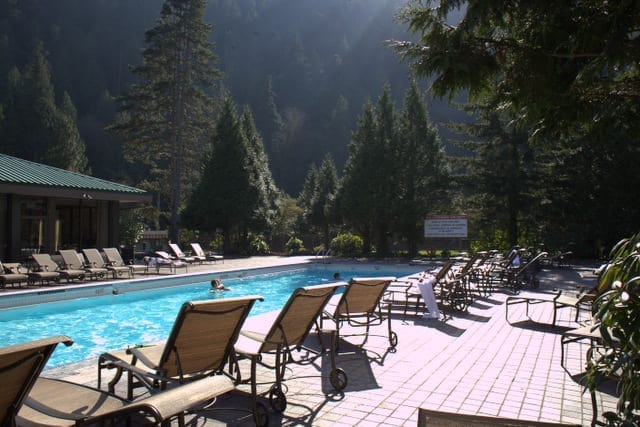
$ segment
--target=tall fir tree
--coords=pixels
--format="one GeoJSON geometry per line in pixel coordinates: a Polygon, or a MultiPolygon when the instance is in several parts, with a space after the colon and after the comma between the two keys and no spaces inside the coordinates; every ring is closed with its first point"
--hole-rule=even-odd
{"type": "Polygon", "coordinates": [[[371,185],[375,180],[378,171],[376,163],[378,159],[373,142],[376,137],[377,120],[373,106],[368,101],[364,106],[351,142],[349,146],[349,156],[346,162],[337,198],[337,207],[346,225],[358,232],[363,237],[363,250],[366,254],[371,252],[375,213],[375,197],[371,185]]]}
{"type": "Polygon", "coordinates": [[[55,90],[46,53],[42,43],[38,43],[32,53],[30,61],[22,74],[15,67],[10,75],[5,104],[5,122],[3,129],[1,150],[5,153],[29,160],[44,163],[67,170],[82,173],[90,173],[84,145],[77,126],[77,112],[68,93],[63,93],[61,107],[57,106],[55,100],[55,90]]]}
{"type": "Polygon", "coordinates": [[[247,157],[247,166],[252,176],[251,184],[255,189],[255,202],[254,221],[251,225],[253,230],[263,230],[270,233],[277,214],[280,195],[269,167],[269,161],[265,149],[262,138],[256,127],[253,115],[250,109],[246,107],[243,112],[240,121],[242,130],[247,141],[249,154],[247,157]]]}
{"type": "Polygon", "coordinates": [[[312,177],[309,181],[313,180],[313,188],[305,190],[311,193],[310,197],[304,197],[307,201],[304,214],[308,224],[319,231],[325,248],[330,247],[331,227],[335,220],[334,208],[338,184],[338,177],[334,161],[330,154],[326,154],[320,168],[313,166],[310,173],[312,177]]]}
{"type": "Polygon", "coordinates": [[[398,159],[396,197],[394,205],[396,209],[396,228],[400,235],[407,239],[409,255],[413,256],[417,253],[418,243],[421,237],[423,216],[439,212],[445,213],[443,204],[446,200],[447,193],[448,169],[443,145],[439,137],[437,130],[430,121],[425,104],[422,99],[416,82],[412,81],[405,97],[404,104],[399,123],[400,129],[397,148],[398,159]]]}
{"type": "Polygon", "coordinates": [[[76,125],[77,117],[77,112],[69,95],[66,91],[63,95],[62,105],[56,117],[54,125],[54,139],[51,146],[47,150],[46,158],[51,165],[75,172],[90,174],[91,172],[86,154],[86,147],[80,136],[79,130],[76,125]]]}
{"type": "Polygon", "coordinates": [[[124,155],[132,162],[139,161],[146,165],[153,179],[147,184],[152,190],[157,191],[168,201],[169,237],[175,240],[178,233],[180,209],[198,176],[214,103],[211,89],[221,74],[212,64],[218,59],[213,52],[214,45],[208,40],[212,27],[204,21],[205,0],[165,0],[157,24],[145,33],[146,48],[143,52],[143,64],[131,69],[140,79],[139,83],[133,84],[129,92],[120,98],[122,116],[119,122],[110,127],[124,137],[124,155]]]}
{"type": "Polygon", "coordinates": [[[222,106],[222,110],[217,120],[211,153],[206,160],[202,178],[196,187],[183,214],[185,224],[195,229],[210,231],[221,230],[223,235],[225,252],[233,252],[248,253],[248,232],[260,232],[270,227],[275,215],[277,191],[264,161],[265,155],[261,145],[261,139],[255,130],[251,116],[247,111],[239,118],[234,103],[228,96],[222,106]]]}
{"type": "Polygon", "coordinates": [[[537,169],[536,154],[529,142],[528,132],[513,126],[509,116],[489,108],[478,107],[478,119],[475,123],[459,126],[476,139],[464,142],[462,146],[469,150],[474,155],[460,159],[462,175],[457,178],[469,196],[467,200],[473,219],[474,227],[482,231],[484,239],[504,249],[518,244],[527,230],[525,224],[530,223],[530,209],[535,208],[531,197],[535,188],[537,169]]]}
{"type": "Polygon", "coordinates": [[[46,53],[42,43],[38,43],[32,52],[30,60],[21,74],[14,68],[9,85],[10,93],[6,108],[4,152],[29,160],[39,162],[46,162],[45,155],[53,140],[52,128],[57,112],[54,87],[52,81],[49,64],[46,58],[46,53]]]}
{"type": "Polygon", "coordinates": [[[374,198],[373,202],[376,249],[379,256],[383,256],[389,254],[389,240],[394,214],[394,202],[397,185],[397,158],[398,122],[396,109],[392,99],[390,85],[385,85],[376,105],[377,125],[374,139],[368,143],[372,144],[375,157],[374,166],[375,173],[369,186],[374,198]]]}

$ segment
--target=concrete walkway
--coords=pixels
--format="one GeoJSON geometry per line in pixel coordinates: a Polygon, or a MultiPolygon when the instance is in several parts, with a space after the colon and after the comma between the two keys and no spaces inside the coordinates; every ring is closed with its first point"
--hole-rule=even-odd
{"type": "MultiPolygon", "coordinates": [[[[337,363],[348,374],[348,384],[343,393],[334,392],[327,378],[317,379],[318,374],[328,374],[328,358],[326,354],[307,366],[290,365],[287,377],[304,377],[287,381],[285,389],[288,405],[282,414],[270,410],[270,425],[364,426],[383,425],[416,425],[419,407],[450,412],[508,417],[529,420],[589,425],[591,420],[591,401],[580,382],[584,368],[586,347],[576,343],[569,346],[566,370],[560,365],[560,339],[562,331],[578,325],[571,321],[573,313],[564,309],[556,327],[551,327],[552,304],[538,304],[531,316],[541,323],[526,321],[524,314],[515,310],[510,318],[517,319],[513,325],[506,322],[504,302],[509,293],[495,292],[489,297],[476,299],[466,313],[456,313],[445,322],[423,319],[419,316],[394,315],[392,325],[400,340],[395,351],[389,351],[385,325],[374,328],[373,333],[382,335],[370,338],[364,347],[360,347],[361,337],[348,338],[341,342],[337,363]]],[[[591,286],[581,280],[578,273],[591,267],[542,270],[540,292],[563,289],[575,292],[580,286],[591,286]]],[[[227,410],[198,412],[190,418],[189,425],[253,425],[252,419],[245,413],[227,410]]],[[[47,370],[44,374],[96,386],[96,360],[88,361],[47,370]]],[[[219,271],[305,261],[301,259],[269,257],[233,260],[205,267],[219,271]]],[[[250,408],[250,400],[243,395],[235,393],[220,398],[214,407],[250,408]]],[[[615,398],[603,393],[599,397],[600,411],[615,409],[615,398]]],[[[262,379],[273,379],[273,372],[262,369],[257,375],[262,379]]],[[[309,347],[318,349],[318,338],[313,334],[308,341],[309,347]]]]}

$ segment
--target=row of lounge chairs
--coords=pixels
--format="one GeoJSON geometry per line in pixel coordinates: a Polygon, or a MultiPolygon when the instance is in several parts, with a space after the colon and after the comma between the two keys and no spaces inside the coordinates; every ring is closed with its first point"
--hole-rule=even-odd
{"type": "Polygon", "coordinates": [[[170,243],[168,245],[172,253],[171,255],[166,251],[161,250],[155,251],[154,256],[145,257],[144,260],[147,268],[155,269],[158,274],[162,268],[168,268],[171,273],[174,273],[181,269],[188,271],[188,265],[196,263],[201,264],[205,262],[215,262],[220,261],[224,262],[224,258],[222,255],[204,252],[199,243],[191,243],[192,251],[193,255],[186,255],[182,250],[178,244],[170,243]]]}
{"type": "MultiPolygon", "coordinates": [[[[336,365],[337,342],[341,324],[345,322],[365,328],[365,343],[371,324],[379,324],[385,319],[380,300],[394,277],[378,277],[297,288],[280,311],[248,318],[251,307],[263,298],[257,295],[186,303],[181,308],[166,342],[104,353],[98,359],[98,389],[63,381],[43,378],[40,374],[49,357],[59,343],[71,345],[71,338],[59,336],[0,349],[0,380],[4,390],[0,404],[0,419],[3,425],[84,425],[126,420],[128,425],[139,425],[145,423],[164,424],[176,416],[183,426],[186,411],[198,409],[218,396],[236,390],[249,393],[252,399],[251,413],[257,426],[268,425],[269,411],[258,397],[266,396],[273,410],[281,413],[287,407],[284,383],[289,363],[310,364],[328,352],[330,364],[328,375],[331,385],[340,392],[347,386],[347,374],[336,365]],[[275,378],[266,392],[257,390],[265,381],[258,381],[257,365],[274,370],[275,378]],[[304,345],[315,325],[320,342],[320,351],[304,345]],[[115,396],[116,386],[123,376],[127,377],[127,398],[115,396]],[[101,388],[105,369],[115,371],[104,392],[101,388]],[[143,386],[152,393],[141,400],[136,390],[143,386]],[[240,366],[249,363],[249,376],[240,366]],[[266,359],[276,361],[271,365],[266,359]],[[344,286],[344,292],[336,293],[344,286]]],[[[394,348],[398,339],[389,324],[389,342],[394,348]]]]}
{"type": "Polygon", "coordinates": [[[117,248],[103,248],[103,254],[96,248],[83,249],[82,254],[72,249],[58,251],[63,262],[59,263],[46,253],[31,255],[31,266],[25,267],[17,263],[0,263],[0,289],[4,289],[7,285],[20,286],[25,283],[44,284],[65,280],[69,282],[86,279],[97,280],[110,276],[115,279],[124,277],[131,278],[138,273],[147,273],[151,267],[159,273],[161,268],[168,268],[172,273],[183,267],[186,272],[188,264],[197,263],[224,261],[224,256],[217,254],[205,253],[199,243],[190,243],[194,255],[186,255],[177,244],[169,243],[173,256],[165,251],[156,251],[155,257],[147,257],[144,264],[126,264],[117,248]]]}
{"type": "Polygon", "coordinates": [[[525,286],[536,288],[539,283],[536,277],[540,263],[547,256],[547,252],[542,252],[525,259],[521,252],[515,250],[505,257],[501,256],[497,251],[480,251],[466,259],[453,259],[448,261],[441,267],[401,278],[392,285],[388,298],[393,305],[401,305],[405,316],[412,307],[417,316],[420,309],[425,307],[425,299],[420,285],[425,282],[429,282],[435,298],[445,313],[442,319],[446,320],[448,311],[464,312],[477,296],[488,296],[493,292],[500,289],[516,294],[525,286]]]}
{"type": "Polygon", "coordinates": [[[18,263],[0,263],[0,288],[4,288],[8,285],[20,286],[24,283],[43,284],[65,280],[69,282],[88,279],[97,280],[105,278],[109,275],[114,278],[126,276],[132,278],[136,273],[147,272],[146,265],[125,264],[117,248],[103,248],[104,256],[95,248],[83,249],[82,254],[74,250],[60,250],[61,263],[57,262],[51,255],[44,253],[32,254],[29,267],[22,266],[18,263]]]}
{"type": "Polygon", "coordinates": [[[59,251],[63,261],[61,266],[48,254],[33,254],[32,259],[35,266],[29,273],[29,280],[33,283],[41,283],[64,280],[68,282],[89,278],[94,280],[103,279],[109,275],[113,278],[124,277],[132,278],[137,273],[146,271],[146,265],[125,264],[117,248],[103,248],[104,256],[95,248],[83,249],[82,254],[72,249],[59,251]]]}
{"type": "Polygon", "coordinates": [[[177,243],[169,243],[168,245],[173,254],[172,259],[182,261],[188,263],[197,263],[201,264],[205,262],[214,262],[220,261],[224,262],[224,258],[222,255],[211,253],[205,253],[200,244],[198,243],[190,243],[192,251],[192,255],[186,255],[177,243]]]}

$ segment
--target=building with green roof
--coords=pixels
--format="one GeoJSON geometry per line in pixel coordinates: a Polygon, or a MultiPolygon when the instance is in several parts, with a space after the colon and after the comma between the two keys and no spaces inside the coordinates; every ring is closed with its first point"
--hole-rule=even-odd
{"type": "Polygon", "coordinates": [[[152,202],[152,195],[141,189],[5,155],[0,153],[0,261],[25,261],[31,253],[38,252],[54,253],[60,249],[68,248],[107,247],[119,245],[118,221],[120,209],[152,202]]]}

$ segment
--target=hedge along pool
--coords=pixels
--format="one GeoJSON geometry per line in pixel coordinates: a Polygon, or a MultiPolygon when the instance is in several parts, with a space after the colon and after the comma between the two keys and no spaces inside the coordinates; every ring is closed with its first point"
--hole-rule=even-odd
{"type": "MultiPolygon", "coordinates": [[[[230,291],[212,291],[209,281],[158,289],[33,305],[0,311],[0,345],[5,346],[59,334],[69,336],[75,343],[70,347],[58,346],[46,367],[52,367],[96,357],[105,351],[124,348],[138,344],[160,341],[167,338],[181,305],[185,302],[256,294],[264,297],[264,301],[255,303],[250,316],[281,308],[295,288],[332,282],[335,269],[298,269],[290,271],[224,279],[224,284],[230,291]]],[[[418,265],[410,269],[400,271],[385,267],[341,274],[341,280],[347,280],[353,276],[399,276],[422,270],[418,265]]]]}

